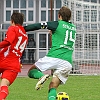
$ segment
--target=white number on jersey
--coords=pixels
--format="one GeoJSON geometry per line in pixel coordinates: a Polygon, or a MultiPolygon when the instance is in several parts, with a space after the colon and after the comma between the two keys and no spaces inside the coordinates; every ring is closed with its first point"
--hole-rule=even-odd
{"type": "Polygon", "coordinates": [[[19,38],[18,36],[18,41],[15,47],[14,47],[17,51],[20,47],[20,52],[22,53],[23,52],[27,42],[27,40],[25,40],[21,45],[22,37],[21,35],[19,38]]]}
{"type": "MultiPolygon", "coordinates": [[[[72,31],[69,32],[67,29],[66,34],[64,44],[67,45],[68,39],[68,33],[70,35],[69,40],[70,41],[74,42],[73,43],[73,47],[75,43],[75,38],[72,37],[72,31]]],[[[75,34],[76,36],[76,33],[75,34]]]]}

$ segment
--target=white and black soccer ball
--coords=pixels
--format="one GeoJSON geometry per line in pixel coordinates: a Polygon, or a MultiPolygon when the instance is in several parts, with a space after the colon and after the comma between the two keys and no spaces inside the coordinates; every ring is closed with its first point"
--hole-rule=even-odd
{"type": "Polygon", "coordinates": [[[57,95],[57,99],[55,100],[69,100],[69,97],[67,93],[65,92],[59,92],[57,95]]]}

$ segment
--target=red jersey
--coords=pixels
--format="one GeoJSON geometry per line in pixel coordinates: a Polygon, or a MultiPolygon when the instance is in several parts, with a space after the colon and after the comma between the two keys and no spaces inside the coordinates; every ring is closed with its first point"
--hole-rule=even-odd
{"type": "Polygon", "coordinates": [[[8,47],[2,49],[0,52],[0,68],[9,69],[19,72],[20,70],[20,59],[25,48],[28,40],[28,37],[23,27],[19,25],[15,25],[17,26],[10,26],[7,31],[6,34],[6,36],[4,40],[10,42],[10,46],[6,46],[8,47]]]}

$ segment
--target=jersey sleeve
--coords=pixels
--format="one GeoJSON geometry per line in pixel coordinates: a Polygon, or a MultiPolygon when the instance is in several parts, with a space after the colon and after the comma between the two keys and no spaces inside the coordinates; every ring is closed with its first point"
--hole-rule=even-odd
{"type": "Polygon", "coordinates": [[[57,21],[49,21],[51,22],[47,22],[47,29],[52,30],[50,31],[55,31],[57,28],[59,24],[59,22],[57,21]]]}
{"type": "Polygon", "coordinates": [[[4,48],[10,45],[11,44],[7,41],[3,41],[1,42],[0,43],[0,48],[4,48]]]}
{"type": "Polygon", "coordinates": [[[31,31],[37,30],[41,29],[41,23],[34,23],[36,24],[32,24],[25,26],[24,27],[24,28],[26,32],[31,31]]]}
{"type": "Polygon", "coordinates": [[[9,27],[7,33],[6,31],[6,36],[4,40],[10,42],[11,45],[12,43],[15,39],[16,32],[15,31],[13,27],[9,27]]]}
{"type": "Polygon", "coordinates": [[[32,24],[25,26],[24,27],[24,28],[26,32],[31,31],[42,29],[45,29],[46,28],[52,31],[55,31],[57,29],[59,22],[57,21],[49,21],[51,22],[39,23],[32,24]]]}

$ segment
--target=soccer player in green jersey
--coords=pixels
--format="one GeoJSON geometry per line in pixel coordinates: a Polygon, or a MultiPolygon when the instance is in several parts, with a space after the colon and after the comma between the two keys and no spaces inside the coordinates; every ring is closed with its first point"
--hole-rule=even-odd
{"type": "Polygon", "coordinates": [[[52,45],[50,50],[46,56],[42,58],[41,58],[29,69],[28,74],[28,75],[30,78],[39,79],[38,83],[37,83],[35,88],[38,90],[40,89],[43,84],[49,76],[50,75],[45,75],[41,72],[48,70],[54,70],[52,79],[49,85],[48,100],[56,100],[57,92],[56,90],[59,85],[63,83],[64,85],[68,78],[68,76],[72,68],[72,56],[74,48],[76,35],[76,29],[75,25],[70,22],[71,16],[71,10],[68,8],[64,6],[59,10],[58,17],[58,21],[55,21],[47,22],[43,24],[40,23],[34,24],[29,25],[25,27],[26,32],[27,31],[30,31],[41,28],[42,25],[42,29],[43,28],[47,27],[46,28],[52,31],[52,45]],[[35,24],[35,28],[34,26],[35,24]]]}

